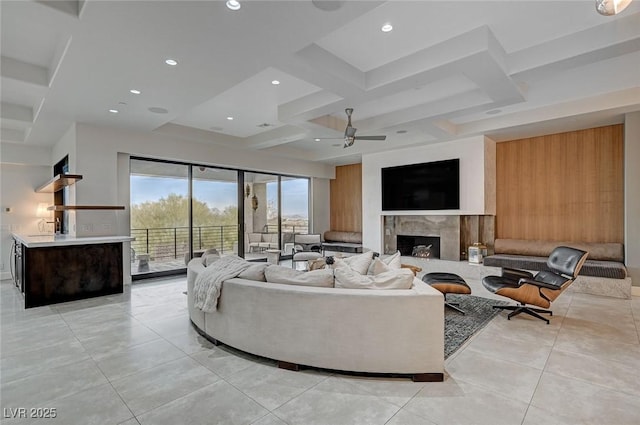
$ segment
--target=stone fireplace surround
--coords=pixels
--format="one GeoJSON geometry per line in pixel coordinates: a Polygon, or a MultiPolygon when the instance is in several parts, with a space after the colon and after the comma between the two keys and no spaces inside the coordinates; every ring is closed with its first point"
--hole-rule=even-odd
{"type": "Polygon", "coordinates": [[[391,215],[383,217],[383,237],[385,254],[394,254],[397,250],[397,235],[440,237],[440,259],[445,260],[457,261],[466,260],[467,247],[475,242],[482,242],[488,246],[490,255],[492,253],[495,236],[495,216],[485,215],[391,215]]]}

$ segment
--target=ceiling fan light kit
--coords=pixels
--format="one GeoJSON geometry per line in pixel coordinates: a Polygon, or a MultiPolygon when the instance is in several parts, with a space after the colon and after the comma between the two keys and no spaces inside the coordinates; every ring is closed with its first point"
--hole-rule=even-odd
{"type": "Polygon", "coordinates": [[[596,10],[601,14],[605,16],[610,16],[615,15],[621,12],[628,7],[632,0],[596,0],[596,10]]]}

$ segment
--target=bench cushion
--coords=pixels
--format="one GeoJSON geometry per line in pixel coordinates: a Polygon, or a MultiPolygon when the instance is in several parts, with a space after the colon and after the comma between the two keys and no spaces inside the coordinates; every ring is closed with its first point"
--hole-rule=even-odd
{"type": "Polygon", "coordinates": [[[624,245],[620,243],[594,243],[572,242],[531,240],[509,239],[496,239],[494,249],[496,254],[507,254],[537,257],[548,257],[553,250],[559,246],[566,246],[589,252],[588,260],[616,261],[621,263],[624,262],[624,245]]]}
{"type": "Polygon", "coordinates": [[[357,244],[362,244],[362,232],[337,231],[326,231],[324,234],[324,240],[328,242],[341,242],[357,244]]]}
{"type": "MultiPolygon", "coordinates": [[[[548,269],[546,265],[547,257],[506,254],[497,254],[484,258],[484,266],[507,267],[519,269],[539,271],[548,269]]],[[[619,279],[623,279],[627,277],[627,271],[623,263],[612,261],[593,260],[589,259],[584,263],[579,275],[619,279]]]]}

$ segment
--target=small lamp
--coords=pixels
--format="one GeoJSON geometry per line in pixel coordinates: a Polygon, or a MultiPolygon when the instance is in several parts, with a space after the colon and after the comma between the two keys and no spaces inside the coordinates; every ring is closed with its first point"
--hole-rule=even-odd
{"type": "Polygon", "coordinates": [[[40,219],[38,223],[38,228],[39,232],[45,232],[45,227],[47,222],[46,218],[50,218],[50,213],[47,208],[48,208],[48,204],[44,203],[39,203],[37,207],[36,216],[40,219]]]}
{"type": "Polygon", "coordinates": [[[252,208],[254,211],[257,210],[259,204],[258,203],[258,199],[256,195],[254,194],[251,199],[252,208]]]}
{"type": "Polygon", "coordinates": [[[249,184],[247,182],[245,190],[246,199],[247,197],[248,199],[251,193],[251,188],[249,184]]]}

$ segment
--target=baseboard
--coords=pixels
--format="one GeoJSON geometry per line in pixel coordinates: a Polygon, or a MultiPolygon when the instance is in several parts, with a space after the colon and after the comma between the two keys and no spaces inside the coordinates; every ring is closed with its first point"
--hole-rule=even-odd
{"type": "Polygon", "coordinates": [[[631,289],[631,295],[634,296],[640,297],[640,286],[632,286],[631,289]]]}

